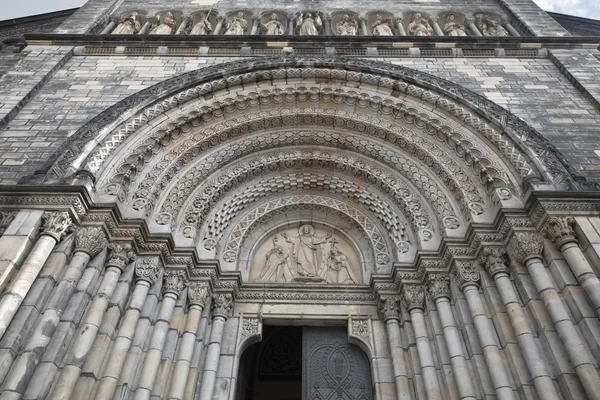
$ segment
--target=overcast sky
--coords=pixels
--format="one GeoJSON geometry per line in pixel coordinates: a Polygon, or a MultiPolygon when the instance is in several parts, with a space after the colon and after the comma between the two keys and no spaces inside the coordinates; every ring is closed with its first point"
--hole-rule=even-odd
{"type": "MultiPolygon", "coordinates": [[[[0,20],[15,18],[30,15],[77,7],[86,2],[85,0],[0,0],[0,20]]],[[[589,18],[600,19],[600,0],[533,0],[545,10],[568,14],[581,16],[589,18]]]]}

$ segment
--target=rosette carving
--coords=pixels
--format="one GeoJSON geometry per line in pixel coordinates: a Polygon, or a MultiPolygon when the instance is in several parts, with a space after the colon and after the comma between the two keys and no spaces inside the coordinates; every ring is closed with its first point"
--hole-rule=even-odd
{"type": "Polygon", "coordinates": [[[58,211],[54,212],[45,212],[42,217],[43,221],[43,230],[42,234],[52,236],[58,243],[67,233],[72,225],[72,220],[69,216],[68,212],[63,212],[58,211]]]}
{"type": "Polygon", "coordinates": [[[196,305],[204,308],[207,300],[210,293],[210,289],[208,283],[204,282],[192,282],[188,287],[188,300],[191,305],[196,305]]]}
{"type": "Polygon", "coordinates": [[[482,256],[479,259],[480,264],[485,267],[485,268],[492,277],[499,273],[509,273],[509,264],[508,255],[506,249],[499,247],[484,247],[482,256]]]}
{"type": "Polygon", "coordinates": [[[132,244],[127,243],[111,242],[108,246],[110,253],[106,266],[108,267],[112,266],[118,268],[122,270],[131,262],[135,259],[135,254],[131,245],[132,244]]]}
{"type": "Polygon", "coordinates": [[[478,285],[480,278],[480,273],[479,266],[477,261],[455,261],[455,280],[458,286],[463,290],[466,286],[473,285],[478,285]]]}
{"type": "Polygon", "coordinates": [[[219,316],[227,318],[232,310],[233,306],[233,298],[232,294],[228,293],[221,293],[213,295],[212,307],[213,317],[219,316]]]}
{"type": "Polygon", "coordinates": [[[163,276],[163,284],[162,288],[163,294],[171,293],[179,296],[184,289],[187,285],[187,278],[183,270],[166,270],[163,276]]]}
{"type": "Polygon", "coordinates": [[[420,285],[409,285],[404,287],[403,296],[405,302],[407,306],[408,311],[411,311],[413,309],[417,309],[424,310],[425,306],[425,288],[420,285]]]}
{"type": "Polygon", "coordinates": [[[521,264],[531,258],[541,258],[542,256],[544,246],[543,239],[538,233],[530,232],[516,232],[509,242],[508,249],[508,253],[511,259],[512,260],[521,264]]]}
{"type": "Polygon", "coordinates": [[[545,224],[543,230],[546,236],[555,243],[555,245],[560,249],[565,244],[573,242],[578,243],[576,234],[574,230],[575,224],[575,219],[572,217],[550,217],[545,224]]]}
{"type": "Polygon", "coordinates": [[[79,251],[84,252],[90,255],[90,257],[94,257],[104,249],[108,244],[105,233],[101,227],[81,227],[75,236],[75,252],[79,251]]]}
{"type": "Polygon", "coordinates": [[[155,283],[158,278],[160,271],[162,267],[162,262],[158,256],[146,256],[144,257],[140,257],[136,260],[135,269],[136,279],[148,282],[151,286],[155,283]]]}
{"type": "Polygon", "coordinates": [[[400,318],[400,298],[397,296],[382,296],[379,302],[378,309],[385,322],[390,319],[394,319],[399,320],[400,318]]]}
{"type": "Polygon", "coordinates": [[[428,274],[427,279],[427,288],[430,294],[434,300],[444,297],[449,298],[451,297],[450,290],[450,278],[448,274],[442,273],[438,273],[436,274],[428,274]]]}

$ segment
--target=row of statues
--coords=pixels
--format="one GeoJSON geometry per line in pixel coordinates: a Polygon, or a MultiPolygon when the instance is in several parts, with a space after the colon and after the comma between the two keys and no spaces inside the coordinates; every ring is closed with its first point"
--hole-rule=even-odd
{"type": "MultiPolygon", "coordinates": [[[[207,35],[215,32],[212,24],[209,20],[212,10],[200,16],[193,24],[183,23],[178,31],[175,17],[171,11],[163,15],[157,15],[146,33],[153,35],[168,35],[177,33],[195,35],[207,35]]],[[[323,15],[318,12],[297,13],[296,20],[296,33],[300,35],[320,35],[324,33],[323,15]]],[[[402,35],[419,36],[430,36],[441,33],[434,30],[432,22],[417,11],[408,25],[406,34],[398,23],[398,29],[402,35]]],[[[475,18],[474,24],[482,36],[509,36],[509,32],[502,25],[499,21],[486,14],[477,14],[475,18]]],[[[142,29],[140,13],[134,11],[125,17],[113,30],[111,34],[138,34],[142,29]]],[[[250,25],[243,12],[239,12],[226,20],[224,35],[241,35],[248,34],[250,25]]],[[[391,17],[377,14],[369,29],[369,34],[376,36],[394,36],[394,24],[391,17]]],[[[343,14],[340,20],[336,23],[334,28],[335,34],[342,36],[354,36],[359,34],[357,18],[348,14],[343,14]]],[[[467,27],[463,24],[457,21],[456,15],[451,13],[446,15],[444,24],[441,30],[445,36],[468,36],[467,27]]],[[[286,33],[286,26],[280,21],[277,13],[272,13],[267,21],[259,26],[260,34],[269,35],[282,35],[286,33]]]]}

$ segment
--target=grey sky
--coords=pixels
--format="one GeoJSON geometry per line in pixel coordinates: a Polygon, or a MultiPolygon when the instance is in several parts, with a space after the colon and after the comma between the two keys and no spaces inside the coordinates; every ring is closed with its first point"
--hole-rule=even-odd
{"type": "MultiPolygon", "coordinates": [[[[87,0],[0,0],[0,20],[15,18],[30,15],[43,13],[81,6],[87,0]]],[[[596,0],[533,0],[545,10],[568,14],[581,16],[589,18],[600,19],[600,1],[596,0]]]]}

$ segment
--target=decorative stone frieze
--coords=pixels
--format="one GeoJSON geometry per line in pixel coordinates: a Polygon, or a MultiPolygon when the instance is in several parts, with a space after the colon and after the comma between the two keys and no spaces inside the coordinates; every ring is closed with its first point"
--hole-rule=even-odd
{"type": "Polygon", "coordinates": [[[12,222],[18,213],[14,212],[7,212],[3,211],[1,212],[0,213],[0,235],[3,235],[6,230],[8,227],[12,222]]]}
{"type": "Polygon", "coordinates": [[[110,266],[118,268],[123,271],[127,265],[135,259],[135,253],[131,244],[130,243],[112,242],[108,244],[108,249],[110,250],[108,260],[106,263],[107,268],[110,266]]]}
{"type": "Polygon", "coordinates": [[[578,243],[577,237],[574,229],[575,225],[575,219],[572,217],[549,217],[543,228],[544,234],[551,240],[552,240],[559,249],[565,244],[572,242],[578,243]]]}
{"type": "Polygon", "coordinates": [[[210,293],[210,288],[207,282],[191,282],[188,287],[188,300],[191,305],[197,305],[204,308],[207,300],[210,293]]]}
{"type": "Polygon", "coordinates": [[[242,337],[244,338],[253,336],[258,335],[260,334],[259,329],[259,319],[257,318],[245,318],[243,319],[242,328],[242,337]]]}
{"type": "Polygon", "coordinates": [[[360,338],[366,341],[368,341],[370,335],[369,324],[367,319],[356,319],[352,318],[351,325],[351,329],[352,335],[360,338]]]}
{"type": "Polygon", "coordinates": [[[543,239],[539,233],[535,232],[515,232],[509,242],[507,250],[511,260],[521,264],[524,264],[528,259],[536,257],[541,258],[543,253],[544,245],[543,239]]]}
{"type": "Polygon", "coordinates": [[[482,255],[479,259],[480,264],[485,267],[488,273],[493,277],[499,273],[509,273],[509,264],[508,255],[506,249],[502,247],[483,247],[482,255]]]}
{"type": "Polygon", "coordinates": [[[382,296],[379,301],[378,309],[384,321],[391,319],[400,320],[400,296],[382,296]]]}
{"type": "Polygon", "coordinates": [[[186,275],[183,270],[166,270],[163,276],[163,283],[162,290],[163,294],[171,293],[179,296],[183,290],[184,290],[188,283],[186,275]]]}
{"type": "Polygon", "coordinates": [[[467,286],[472,285],[479,285],[480,277],[479,263],[475,260],[469,261],[455,261],[454,275],[456,284],[462,289],[467,286]]]}
{"type": "Polygon", "coordinates": [[[435,301],[438,298],[444,297],[449,298],[451,297],[450,286],[450,276],[445,273],[432,273],[427,275],[427,289],[430,294],[435,301]]]}
{"type": "Polygon", "coordinates": [[[425,310],[425,288],[420,285],[405,285],[403,292],[403,297],[407,307],[408,311],[410,311],[413,309],[425,310]]]}
{"type": "Polygon", "coordinates": [[[151,286],[155,283],[158,278],[160,271],[162,267],[162,262],[158,256],[145,256],[141,257],[138,257],[136,261],[135,268],[136,279],[141,280],[147,281],[151,286]]]}
{"type": "Polygon", "coordinates": [[[77,232],[75,238],[75,252],[79,251],[87,253],[92,257],[100,253],[108,244],[108,242],[105,234],[103,228],[99,227],[81,227],[77,232]]]}
{"type": "Polygon", "coordinates": [[[233,308],[233,297],[231,293],[218,293],[213,295],[212,307],[213,317],[220,316],[226,319],[230,314],[233,308]]]}
{"type": "Polygon", "coordinates": [[[42,234],[50,236],[54,238],[58,243],[64,237],[72,226],[72,220],[69,216],[68,212],[56,211],[54,212],[45,212],[43,215],[43,229],[42,234]]]}

